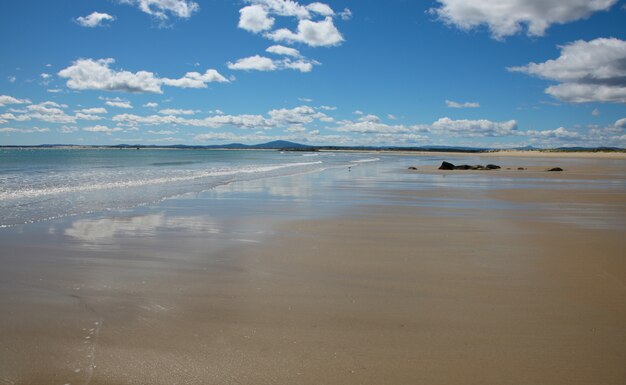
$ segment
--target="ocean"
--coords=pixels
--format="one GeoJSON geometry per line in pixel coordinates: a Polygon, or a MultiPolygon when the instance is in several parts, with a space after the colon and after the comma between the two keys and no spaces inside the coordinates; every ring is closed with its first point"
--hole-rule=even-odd
{"type": "Polygon", "coordinates": [[[370,161],[376,161],[380,158],[361,154],[314,152],[286,152],[266,150],[244,150],[106,149],[0,149],[0,228],[74,215],[135,207],[187,193],[195,193],[234,182],[322,171],[331,168],[347,167],[370,161]]]}

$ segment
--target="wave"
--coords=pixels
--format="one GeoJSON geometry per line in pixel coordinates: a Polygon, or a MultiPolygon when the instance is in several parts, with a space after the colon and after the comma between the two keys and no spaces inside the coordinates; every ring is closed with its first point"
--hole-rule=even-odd
{"type": "Polygon", "coordinates": [[[350,162],[354,163],[364,163],[380,161],[380,158],[367,158],[365,159],[354,160],[350,162]]]}
{"type": "Polygon", "coordinates": [[[52,195],[112,189],[140,187],[144,186],[191,181],[205,178],[216,177],[231,176],[243,174],[250,174],[265,173],[287,168],[309,166],[323,163],[320,161],[314,162],[304,162],[262,166],[250,166],[233,169],[224,168],[205,171],[185,171],[185,175],[174,175],[162,177],[143,178],[130,180],[103,182],[105,183],[88,183],[71,186],[65,186],[41,188],[25,188],[12,191],[4,191],[0,192],[0,200],[18,199],[27,198],[36,198],[48,195],[52,195]]]}

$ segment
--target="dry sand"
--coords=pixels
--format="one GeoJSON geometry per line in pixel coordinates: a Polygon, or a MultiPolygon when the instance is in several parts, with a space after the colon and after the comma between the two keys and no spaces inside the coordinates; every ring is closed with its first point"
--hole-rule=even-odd
{"type": "MultiPolygon", "coordinates": [[[[330,217],[279,223],[274,234],[256,243],[209,252],[201,242],[184,246],[171,237],[143,247],[126,247],[112,253],[93,251],[71,252],[62,245],[7,243],[2,254],[0,337],[0,383],[41,384],[374,384],[483,385],[564,384],[623,385],[626,381],[626,190],[564,188],[558,192],[544,187],[490,191],[444,190],[417,190],[410,183],[403,189],[377,191],[380,203],[352,206],[330,217]],[[418,204],[432,198],[474,202],[440,209],[418,204]],[[499,210],[495,204],[520,205],[520,210],[499,210]]],[[[533,179],[554,178],[553,174],[535,173],[533,179]]]]}

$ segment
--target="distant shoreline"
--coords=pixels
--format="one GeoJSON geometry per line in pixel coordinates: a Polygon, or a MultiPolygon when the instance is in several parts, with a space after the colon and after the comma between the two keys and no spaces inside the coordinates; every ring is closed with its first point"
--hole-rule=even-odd
{"type": "Polygon", "coordinates": [[[611,148],[575,149],[532,149],[526,150],[504,149],[440,148],[404,148],[400,147],[394,148],[311,146],[292,143],[278,145],[274,148],[271,143],[255,145],[248,145],[238,144],[201,146],[185,145],[163,146],[139,145],[1,145],[0,149],[48,149],[53,150],[57,149],[70,150],[110,150],[114,149],[125,150],[231,150],[237,151],[242,150],[247,151],[254,150],[300,152],[332,152],[355,153],[369,153],[406,156],[435,155],[447,155],[451,156],[468,155],[495,157],[536,157],[559,158],[591,158],[614,159],[626,159],[626,149],[611,148]]]}

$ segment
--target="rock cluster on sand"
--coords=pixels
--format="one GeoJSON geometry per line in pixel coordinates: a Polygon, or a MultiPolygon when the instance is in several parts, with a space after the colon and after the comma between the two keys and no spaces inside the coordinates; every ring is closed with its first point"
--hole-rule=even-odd
{"type": "Polygon", "coordinates": [[[551,168],[546,171],[549,171],[550,172],[563,171],[563,169],[559,167],[553,167],[555,168],[551,168]]]}
{"type": "Polygon", "coordinates": [[[485,166],[481,165],[455,165],[444,160],[439,168],[441,170],[491,170],[500,169],[501,167],[493,164],[489,164],[485,166]]]}

